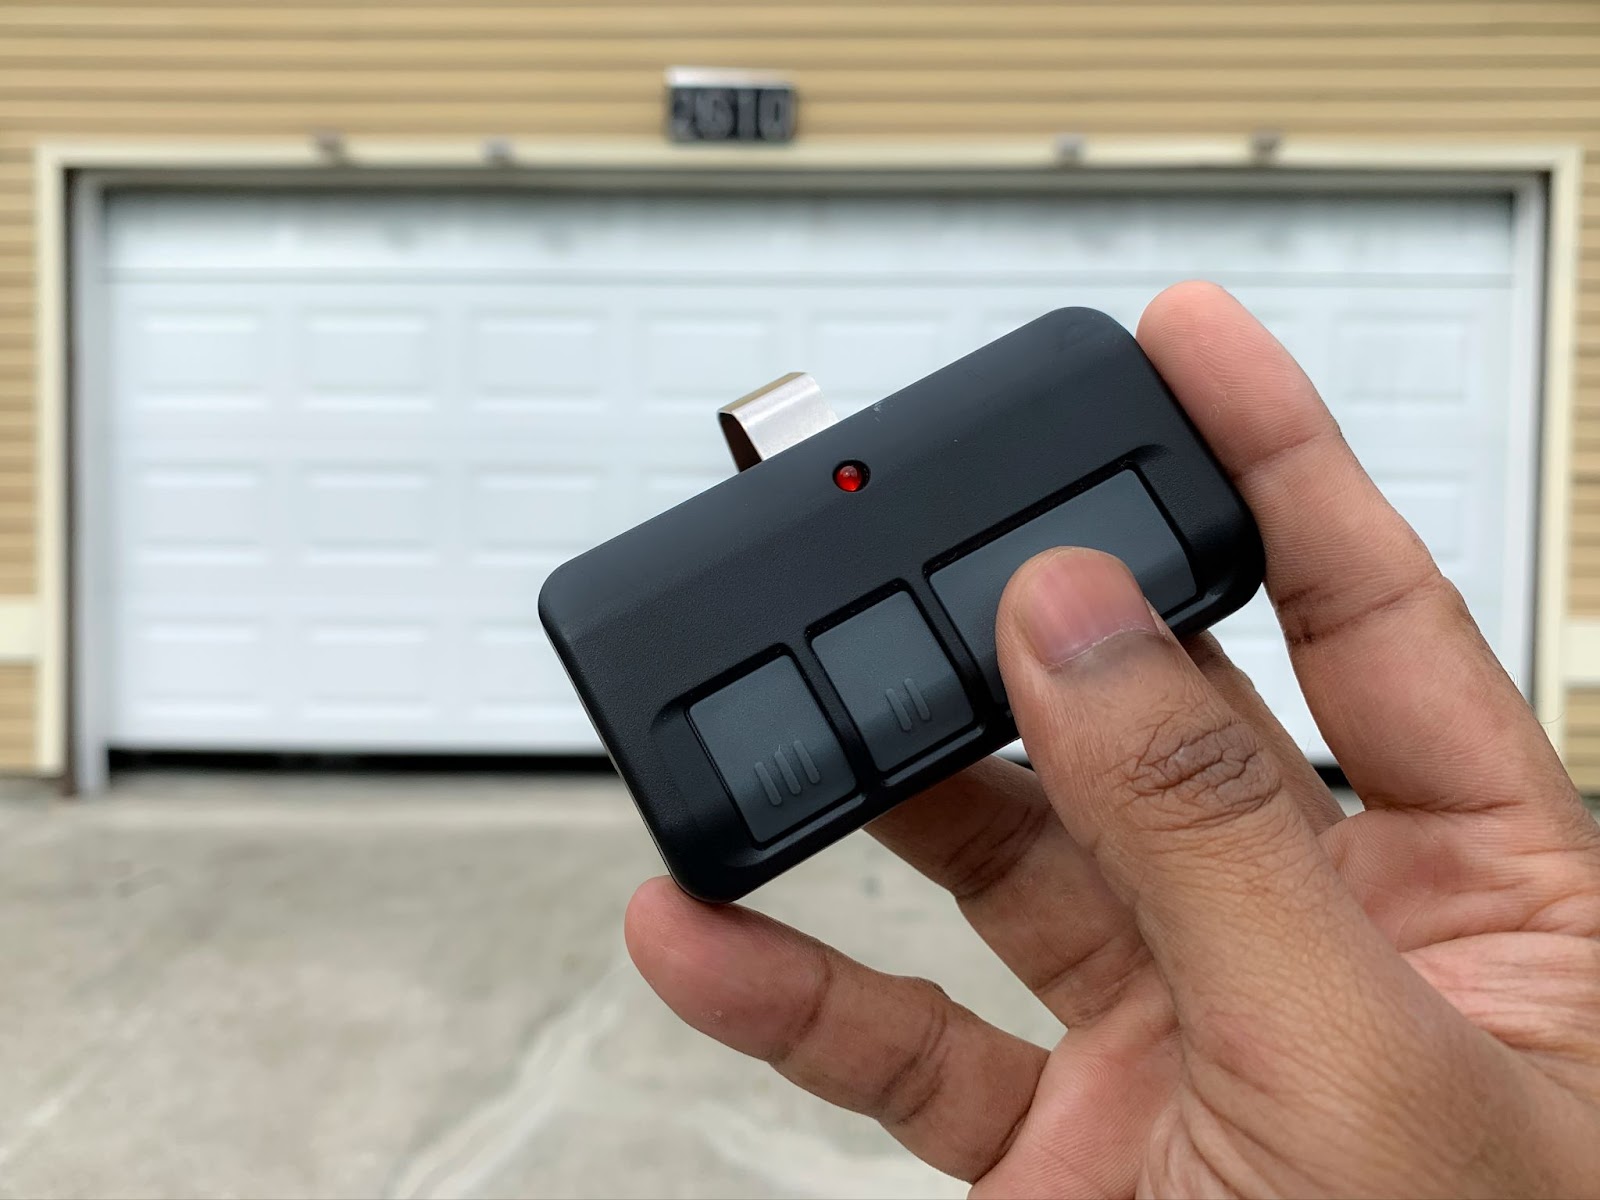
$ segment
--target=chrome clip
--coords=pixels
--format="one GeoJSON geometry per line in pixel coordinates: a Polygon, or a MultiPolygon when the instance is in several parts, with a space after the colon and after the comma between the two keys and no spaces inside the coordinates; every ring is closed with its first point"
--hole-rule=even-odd
{"type": "Polygon", "coordinates": [[[815,380],[808,374],[796,372],[782,377],[719,409],[718,422],[737,469],[743,471],[836,423],[838,419],[815,380]]]}

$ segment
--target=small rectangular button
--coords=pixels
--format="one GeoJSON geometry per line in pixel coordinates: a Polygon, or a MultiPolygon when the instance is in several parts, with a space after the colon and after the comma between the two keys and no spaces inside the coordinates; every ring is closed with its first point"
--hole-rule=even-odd
{"type": "Polygon", "coordinates": [[[812,646],[863,737],[875,765],[882,771],[892,770],[970,725],[974,715],[955,672],[910,595],[899,592],[813,639],[812,646]]]}
{"type": "Polygon", "coordinates": [[[855,781],[836,736],[792,659],[784,657],[764,665],[689,707],[689,718],[757,842],[771,841],[854,791],[855,781]]]}
{"type": "Polygon", "coordinates": [[[980,666],[996,700],[1006,700],[995,647],[995,623],[999,600],[1013,572],[1034,555],[1058,546],[1085,547],[1111,553],[1124,561],[1136,577],[1154,609],[1165,614],[1193,598],[1196,588],[1186,555],[1140,479],[1130,470],[1125,470],[931,574],[929,582],[980,666]]]}

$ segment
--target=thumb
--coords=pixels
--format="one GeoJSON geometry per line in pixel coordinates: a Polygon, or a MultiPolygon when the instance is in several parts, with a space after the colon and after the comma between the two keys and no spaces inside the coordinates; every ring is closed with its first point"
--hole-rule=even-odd
{"type": "Polygon", "coordinates": [[[1300,795],[1302,774],[1282,771],[1250,724],[1230,709],[1150,608],[1133,577],[1120,561],[1095,551],[1049,551],[1021,567],[1003,596],[996,630],[1000,662],[1020,733],[1054,809],[1075,839],[1093,852],[1110,886],[1128,903],[1175,1000],[1180,1023],[1191,1029],[1220,1013],[1249,1017],[1244,1037],[1263,1050],[1263,1019],[1282,1018],[1284,1037],[1304,1038],[1305,1004],[1339,1003],[1366,968],[1399,982],[1404,963],[1366,918],[1328,860],[1303,812],[1317,797],[1300,795]]]}

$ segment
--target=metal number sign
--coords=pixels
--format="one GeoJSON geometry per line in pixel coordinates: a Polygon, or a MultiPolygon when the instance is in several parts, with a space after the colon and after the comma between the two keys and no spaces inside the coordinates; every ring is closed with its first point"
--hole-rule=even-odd
{"type": "Polygon", "coordinates": [[[787,142],[794,138],[796,119],[796,98],[792,84],[770,73],[718,69],[672,68],[667,73],[667,133],[674,142],[787,142]]]}

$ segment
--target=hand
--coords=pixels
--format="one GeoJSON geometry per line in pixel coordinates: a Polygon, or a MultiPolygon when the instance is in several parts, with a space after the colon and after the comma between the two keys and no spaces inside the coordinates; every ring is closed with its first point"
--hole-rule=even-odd
{"type": "Polygon", "coordinates": [[[1269,589],[1306,699],[1365,810],[1348,820],[1244,677],[1206,636],[1180,647],[1118,561],[1086,550],[1053,550],[1022,567],[1001,602],[997,639],[1009,696],[1037,774],[993,759],[880,817],[872,833],[952,894],[987,944],[1068,1028],[1050,1052],[999,1031],[925,981],[882,975],[799,933],[743,909],[702,906],[660,879],[643,885],[629,909],[626,939],[639,970],[681,1018],[831,1102],[871,1115],[927,1163],[974,1183],[974,1195],[1328,1194],[1573,1195],[1600,1191],[1600,837],[1539,725],[1422,545],[1364,474],[1308,380],[1270,335],[1221,289],[1188,283],[1165,292],[1146,311],[1138,337],[1254,511],[1267,548],[1269,589]]]}

